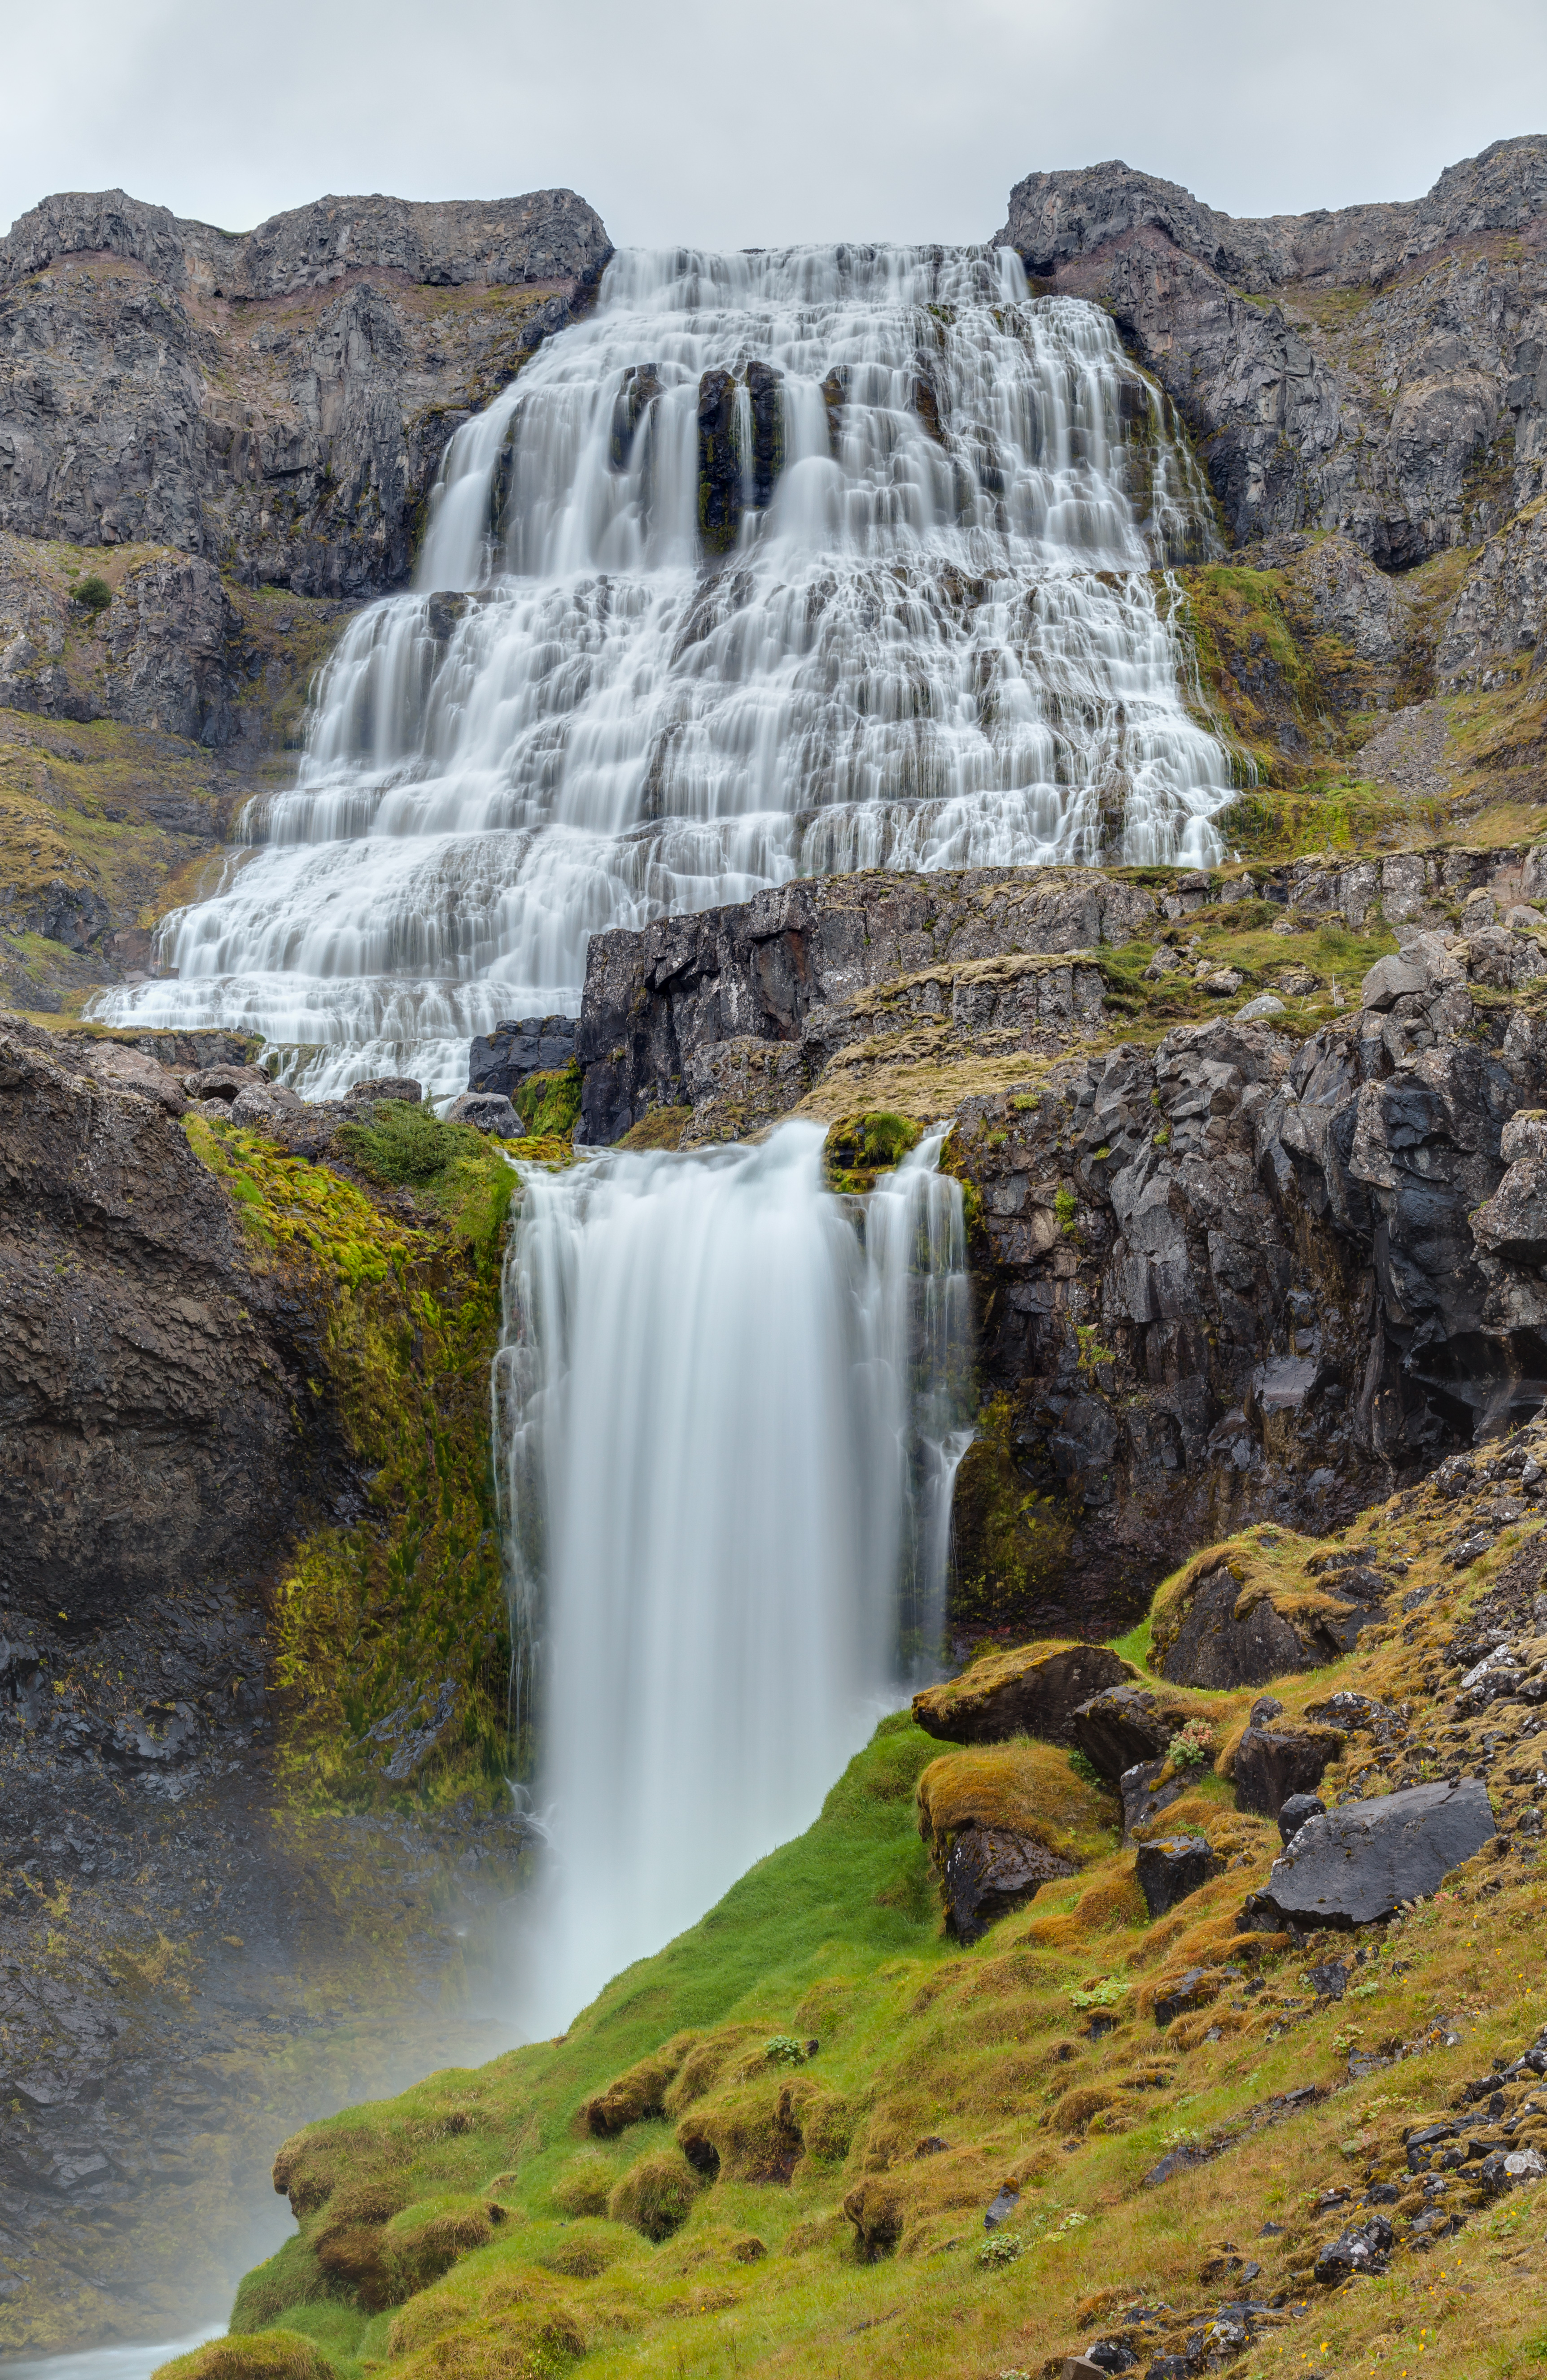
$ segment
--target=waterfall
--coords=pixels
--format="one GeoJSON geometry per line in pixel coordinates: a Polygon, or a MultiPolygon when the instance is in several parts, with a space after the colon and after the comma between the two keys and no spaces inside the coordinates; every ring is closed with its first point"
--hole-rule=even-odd
{"type": "Polygon", "coordinates": [[[1225,754],[1184,704],[1165,565],[1212,550],[1208,497],[1166,402],[1124,357],[1107,315],[1082,300],[1032,298],[1011,251],[838,247],[727,256],[624,253],[612,261],[593,312],[545,344],[511,385],[449,443],[413,590],[362,610],[326,666],[296,788],[250,804],[219,892],[164,921],[157,949],[170,977],[101,996],[95,1014],[140,1026],[213,1023],[256,1030],[295,1052],[292,1077],[317,1095],[372,1073],[415,1072],[439,1092],[461,1087],[468,1038],[509,1016],[576,1010],[590,933],[736,899],[799,873],[1107,859],[1209,863],[1222,849],[1212,820],[1232,793],[1225,754]]]}
{"type": "Polygon", "coordinates": [[[536,2033],[562,2027],[610,1975],[693,1923],[754,1860],[803,1828],[879,1714],[929,1669],[942,1634],[951,1476],[969,1437],[968,1296],[960,1187],[933,1170],[944,1132],[935,1133],[865,1201],[842,1200],[822,1188],[822,1127],[790,1121],[763,1143],[687,1156],[609,1152],[557,1175],[523,1167],[521,1215],[506,1257],[506,1342],[494,1367],[495,1435],[512,1602],[517,1734],[535,1755],[531,1791],[554,1844],[525,2013],[536,2033]]]}

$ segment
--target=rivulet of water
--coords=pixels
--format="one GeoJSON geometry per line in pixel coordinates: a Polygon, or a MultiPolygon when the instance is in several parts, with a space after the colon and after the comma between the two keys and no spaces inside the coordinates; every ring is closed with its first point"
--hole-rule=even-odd
{"type": "Polygon", "coordinates": [[[824,1792],[876,1720],[928,1667],[941,1639],[951,1480],[968,1439],[968,1293],[959,1185],[936,1172],[937,1134],[860,1206],[822,1188],[820,1125],[786,1123],[765,1144],[684,1156],[608,1153],[560,1175],[523,1168],[522,1211],[507,1257],[506,1342],[494,1368],[495,1435],[518,1657],[517,1737],[530,1749],[530,1795],[552,1841],[543,1906],[530,1927],[522,2020],[538,2034],[562,2027],[611,1975],[696,1920],[754,1860],[811,1822],[824,1792]]]}
{"type": "Polygon", "coordinates": [[[1103,311],[1067,298],[1032,298],[1011,251],[844,246],[727,256],[627,252],[612,261],[593,313],[545,344],[508,389],[450,442],[413,592],[374,603],[352,621],[323,677],[297,787],[250,805],[219,892],[167,920],[158,948],[177,976],[104,995],[97,1014],[146,1026],[222,1022],[299,1049],[294,1077],[318,1093],[374,1073],[412,1071],[441,1091],[461,1087],[469,1036],[506,1016],[576,1008],[591,932],[732,900],[799,873],[1083,860],[1208,862],[1221,849],[1212,820],[1232,791],[1225,753],[1185,707],[1163,566],[1211,543],[1206,492],[1162,399],[1126,359],[1103,311]]]}

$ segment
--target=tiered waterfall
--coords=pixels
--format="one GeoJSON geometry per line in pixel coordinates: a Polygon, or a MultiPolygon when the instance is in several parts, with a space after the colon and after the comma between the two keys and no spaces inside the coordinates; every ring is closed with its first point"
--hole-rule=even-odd
{"type": "Polygon", "coordinates": [[[170,976],[104,997],[98,1014],[147,1026],[220,1021],[295,1048],[294,1079],[317,1093],[382,1072],[413,1072],[440,1092],[463,1086],[468,1037],[520,1014],[575,1010],[591,932],[734,899],[799,872],[1070,860],[1210,861],[1221,849],[1212,820],[1231,793],[1226,756],[1185,704],[1163,566],[1210,546],[1208,501],[1164,402],[1125,359],[1105,314],[1071,298],[1032,298],[1011,252],[840,247],[715,257],[684,251],[616,257],[591,315],[545,344],[505,394],[450,443],[413,591],[372,605],[352,622],[324,673],[296,789],[250,805],[221,890],[167,921],[159,948],[170,976]]]}

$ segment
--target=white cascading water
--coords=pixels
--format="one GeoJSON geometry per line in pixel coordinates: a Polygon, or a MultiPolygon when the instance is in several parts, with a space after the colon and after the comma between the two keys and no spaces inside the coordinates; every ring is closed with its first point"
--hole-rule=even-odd
{"type": "Polygon", "coordinates": [[[1227,756],[1186,709],[1163,565],[1212,543],[1206,492],[1158,396],[1127,366],[1105,313],[1072,298],[1032,298],[1011,251],[837,248],[732,255],[620,253],[591,315],[545,344],[507,391],[450,443],[413,591],[370,606],[350,625],[323,677],[297,789],[250,804],[220,892],[165,922],[158,955],[177,976],[104,994],[95,1013],[122,1024],[246,1027],[295,1052],[291,1079],[319,1097],[372,1074],[410,1071],[439,1093],[463,1087],[468,1038],[506,1017],[576,1008],[591,932],[725,902],[803,872],[1084,860],[1209,862],[1222,849],[1211,820],[1232,793],[1227,756]],[[700,381],[715,370],[737,376],[728,412],[730,549],[706,566],[700,526],[700,381]]]}
{"type": "Polygon", "coordinates": [[[506,1343],[495,1364],[495,1427],[511,1588],[517,1731],[538,1747],[532,1792],[552,1838],[544,1913],[532,1928],[523,2020],[535,2034],[562,2028],[613,1973],[691,1924],[757,1859],[811,1822],[830,1784],[886,1707],[928,1668],[941,1640],[952,1475],[968,1441],[968,1294],[959,1185],[933,1170],[944,1133],[932,1135],[859,1206],[822,1188],[822,1127],[792,1121],[759,1147],[725,1148],[694,1157],[608,1153],[560,1175],[523,1168],[522,1211],[506,1262],[506,1343]]]}

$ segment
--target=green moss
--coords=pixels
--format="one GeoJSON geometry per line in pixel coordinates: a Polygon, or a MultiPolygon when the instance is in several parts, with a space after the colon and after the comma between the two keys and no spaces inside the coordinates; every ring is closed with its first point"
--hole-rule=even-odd
{"type": "Polygon", "coordinates": [[[579,1115],[582,1078],[579,1062],[573,1060],[562,1070],[530,1075],[513,1095],[513,1102],[530,1135],[568,1140],[579,1115]]]}
{"type": "Polygon", "coordinates": [[[373,1125],[352,1129],[349,1156],[361,1169],[416,1192],[409,1220],[328,1168],[291,1158],[265,1135],[189,1117],[188,1137],[233,1196],[258,1261],[283,1271],[311,1318],[317,1372],[298,1421],[304,1433],[335,1432],[367,1487],[364,1512],[344,1528],[324,1523],[308,1531],[278,1583],[274,1611],[278,1679],[294,1699],[285,1758],[298,1783],[347,1802],[381,1791],[375,1748],[362,1740],[371,1725],[442,1680],[455,1684],[455,1711],[423,1784],[435,1792],[482,1777],[493,1793],[503,1792],[508,1634],[489,1439],[489,1367],[501,1332],[500,1248],[517,1177],[496,1146],[412,1107],[384,1102],[373,1125]]]}
{"type": "Polygon", "coordinates": [[[860,1195],[873,1189],[878,1175],[895,1169],[922,1136],[922,1127],[911,1119],[886,1110],[848,1116],[830,1125],[823,1149],[823,1165],[829,1186],[836,1191],[860,1195]]]}
{"type": "Polygon", "coordinates": [[[953,1631],[1030,1632],[1040,1607],[1058,1597],[1069,1558],[1074,1524],[1064,1500],[1033,1489],[1014,1459],[1015,1408],[1008,1397],[998,1397],[980,1415],[978,1433],[957,1470],[953,1508],[953,1574],[949,1617],[953,1631]]]}

